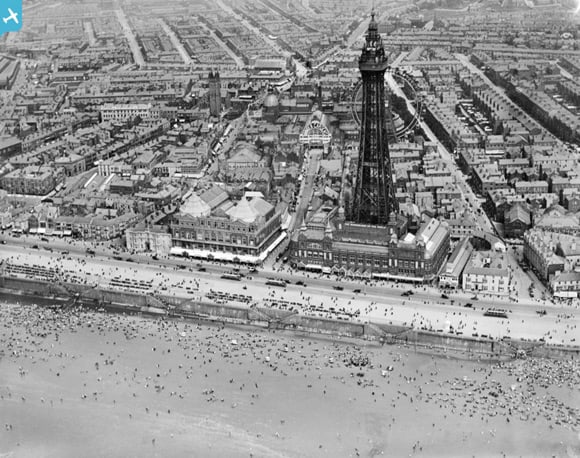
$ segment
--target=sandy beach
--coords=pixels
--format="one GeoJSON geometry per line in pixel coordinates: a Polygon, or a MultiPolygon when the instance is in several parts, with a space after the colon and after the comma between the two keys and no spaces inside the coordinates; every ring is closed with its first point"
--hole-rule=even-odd
{"type": "Polygon", "coordinates": [[[580,456],[580,363],[572,361],[520,360],[508,363],[477,363],[416,354],[407,348],[367,345],[354,341],[317,339],[289,333],[276,333],[240,328],[222,328],[201,324],[74,310],[59,312],[32,305],[15,305],[13,300],[0,307],[0,456],[28,457],[173,456],[257,457],[366,456],[580,456]]]}

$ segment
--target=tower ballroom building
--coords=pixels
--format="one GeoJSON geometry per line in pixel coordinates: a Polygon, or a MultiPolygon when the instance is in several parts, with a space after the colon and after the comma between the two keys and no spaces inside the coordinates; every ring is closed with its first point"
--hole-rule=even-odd
{"type": "Polygon", "coordinates": [[[358,162],[350,192],[342,192],[343,197],[338,208],[316,212],[293,237],[291,248],[292,259],[298,268],[369,278],[386,278],[418,282],[430,281],[437,276],[448,254],[450,245],[449,231],[446,224],[434,218],[426,218],[415,234],[408,232],[407,218],[400,214],[395,194],[389,150],[389,137],[388,126],[392,116],[385,104],[385,72],[389,67],[381,36],[373,12],[359,60],[359,67],[362,78],[362,113],[358,162]]]}

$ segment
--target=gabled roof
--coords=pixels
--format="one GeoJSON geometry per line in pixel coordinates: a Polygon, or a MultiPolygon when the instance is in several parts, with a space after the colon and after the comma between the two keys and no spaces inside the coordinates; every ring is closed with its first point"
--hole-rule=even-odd
{"type": "Polygon", "coordinates": [[[218,186],[214,186],[200,195],[200,197],[212,210],[224,202],[229,199],[228,193],[218,186]]]}
{"type": "Polygon", "coordinates": [[[573,271],[571,272],[564,272],[557,275],[553,278],[552,283],[561,282],[576,281],[576,282],[580,281],[580,272],[577,272],[573,271]]]}
{"type": "Polygon", "coordinates": [[[241,142],[236,146],[233,152],[227,162],[240,162],[244,163],[249,162],[258,162],[261,158],[261,157],[256,146],[246,142],[241,142]]]}
{"type": "Polygon", "coordinates": [[[517,204],[512,205],[510,209],[506,212],[505,217],[506,222],[513,222],[517,220],[521,221],[527,225],[531,225],[531,215],[529,211],[524,206],[519,203],[515,203],[517,204]]]}
{"type": "Polygon", "coordinates": [[[264,216],[265,217],[272,211],[274,207],[269,203],[263,199],[259,197],[255,197],[250,200],[250,203],[252,206],[260,216],[264,216]]]}

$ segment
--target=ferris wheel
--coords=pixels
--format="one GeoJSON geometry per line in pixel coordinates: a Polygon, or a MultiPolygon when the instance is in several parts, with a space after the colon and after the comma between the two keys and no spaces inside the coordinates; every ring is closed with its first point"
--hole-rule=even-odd
{"type": "MultiPolygon", "coordinates": [[[[390,110],[393,119],[394,133],[397,139],[401,139],[408,133],[412,131],[419,121],[422,111],[424,103],[423,98],[416,89],[414,81],[407,76],[388,68],[387,73],[393,77],[398,86],[402,89],[413,108],[410,111],[413,117],[405,121],[392,109],[390,96],[391,90],[385,79],[385,93],[388,95],[385,98],[385,106],[390,110]]],[[[353,89],[351,103],[351,113],[355,122],[360,126],[362,117],[362,101],[363,95],[362,80],[359,80],[353,89]]]]}

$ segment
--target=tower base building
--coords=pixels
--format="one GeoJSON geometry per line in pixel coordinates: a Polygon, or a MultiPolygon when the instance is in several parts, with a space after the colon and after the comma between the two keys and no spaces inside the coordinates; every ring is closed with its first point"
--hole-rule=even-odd
{"type": "Polygon", "coordinates": [[[362,110],[359,155],[350,199],[343,196],[340,209],[316,214],[293,237],[291,249],[292,262],[299,268],[366,278],[382,278],[416,282],[426,282],[436,279],[448,255],[450,246],[450,236],[447,224],[431,217],[423,222],[415,234],[408,232],[407,219],[400,214],[393,177],[389,148],[389,127],[392,123],[392,116],[385,102],[385,85],[384,74],[388,67],[387,58],[373,13],[359,61],[359,67],[362,77],[362,110]]]}
{"type": "Polygon", "coordinates": [[[346,221],[336,211],[329,213],[321,212],[317,214],[306,224],[302,226],[299,232],[293,239],[291,247],[291,259],[296,268],[362,278],[378,278],[421,283],[436,280],[449,252],[450,246],[450,236],[447,224],[433,218],[424,222],[416,234],[406,233],[406,219],[392,217],[387,227],[346,221]]]}

